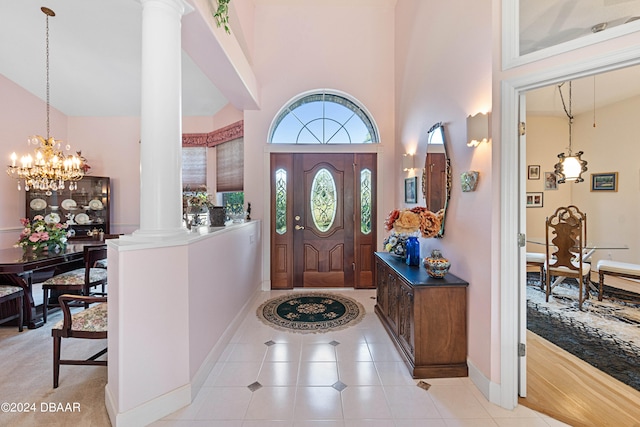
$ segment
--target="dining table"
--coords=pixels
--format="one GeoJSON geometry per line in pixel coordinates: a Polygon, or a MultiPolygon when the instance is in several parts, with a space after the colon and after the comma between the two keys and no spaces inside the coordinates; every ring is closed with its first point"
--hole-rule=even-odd
{"type": "Polygon", "coordinates": [[[0,249],[0,284],[18,286],[24,289],[25,296],[23,300],[24,316],[24,325],[31,329],[41,327],[43,323],[41,309],[34,304],[33,291],[33,284],[45,280],[55,274],[83,266],[83,248],[87,245],[105,244],[96,240],[68,244],[65,249],[59,252],[48,251],[40,252],[31,252],[19,247],[0,249]]]}

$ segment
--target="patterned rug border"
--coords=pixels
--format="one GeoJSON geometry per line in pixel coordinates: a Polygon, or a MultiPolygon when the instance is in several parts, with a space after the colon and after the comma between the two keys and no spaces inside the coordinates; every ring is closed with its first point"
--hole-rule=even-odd
{"type": "Polygon", "coordinates": [[[592,292],[589,298],[583,304],[583,309],[579,310],[577,298],[578,292],[577,282],[568,279],[554,290],[553,295],[546,303],[544,291],[540,289],[539,281],[527,274],[527,329],[629,386],[640,391],[640,373],[637,368],[637,361],[640,357],[640,317],[637,312],[640,307],[638,299],[632,300],[625,299],[605,293],[605,299],[601,302],[597,300],[597,294],[592,292]]]}
{"type": "Polygon", "coordinates": [[[256,313],[257,317],[265,324],[277,330],[304,334],[311,333],[324,333],[337,331],[346,329],[357,324],[363,319],[366,312],[362,304],[355,300],[342,294],[323,292],[306,292],[293,292],[269,299],[259,306],[256,313]],[[337,300],[343,304],[347,310],[345,317],[357,309],[358,313],[353,317],[344,323],[336,325],[331,321],[317,322],[313,323],[305,322],[286,321],[288,323],[295,326],[294,328],[285,325],[284,319],[280,319],[279,323],[275,323],[265,317],[264,312],[265,308],[269,306],[273,309],[277,307],[283,302],[294,297],[324,297],[337,300]]]}

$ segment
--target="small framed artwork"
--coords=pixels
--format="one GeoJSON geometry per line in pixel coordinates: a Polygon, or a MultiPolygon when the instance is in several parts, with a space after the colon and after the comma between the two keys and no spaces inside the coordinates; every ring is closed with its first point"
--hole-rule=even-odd
{"type": "Polygon", "coordinates": [[[416,190],[417,186],[417,177],[412,177],[410,178],[405,178],[405,187],[404,191],[405,197],[405,203],[417,203],[417,194],[416,190]]]}
{"type": "Polygon", "coordinates": [[[540,178],[540,165],[529,165],[528,168],[528,179],[531,180],[539,180],[540,178]]]}
{"type": "Polygon", "coordinates": [[[618,172],[609,172],[607,173],[603,173],[591,174],[591,191],[609,191],[618,192],[618,172]]]}
{"type": "Polygon", "coordinates": [[[556,190],[558,189],[557,184],[557,177],[555,173],[553,172],[544,172],[544,189],[547,190],[556,190]]]}
{"type": "Polygon", "coordinates": [[[543,193],[541,192],[527,192],[526,195],[526,206],[527,208],[534,207],[543,207],[543,193]]]}

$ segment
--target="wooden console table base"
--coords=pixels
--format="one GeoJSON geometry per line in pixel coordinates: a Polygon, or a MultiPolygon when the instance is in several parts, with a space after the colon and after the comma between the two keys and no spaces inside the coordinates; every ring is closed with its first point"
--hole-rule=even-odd
{"type": "Polygon", "coordinates": [[[442,279],[431,278],[424,267],[408,266],[397,258],[385,252],[376,252],[375,257],[375,279],[377,286],[377,300],[375,311],[405,362],[413,378],[429,378],[462,377],[468,376],[467,355],[467,341],[466,298],[468,283],[449,273],[442,279]]]}

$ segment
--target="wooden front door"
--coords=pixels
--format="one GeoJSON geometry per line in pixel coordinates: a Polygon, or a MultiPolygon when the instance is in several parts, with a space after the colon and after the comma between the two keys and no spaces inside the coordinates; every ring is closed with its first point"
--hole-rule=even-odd
{"type": "Polygon", "coordinates": [[[375,249],[375,154],[332,153],[328,154],[306,153],[296,154],[278,153],[271,156],[271,215],[271,280],[273,289],[289,289],[295,287],[345,287],[368,288],[376,287],[373,283],[373,253],[375,249]]]}

